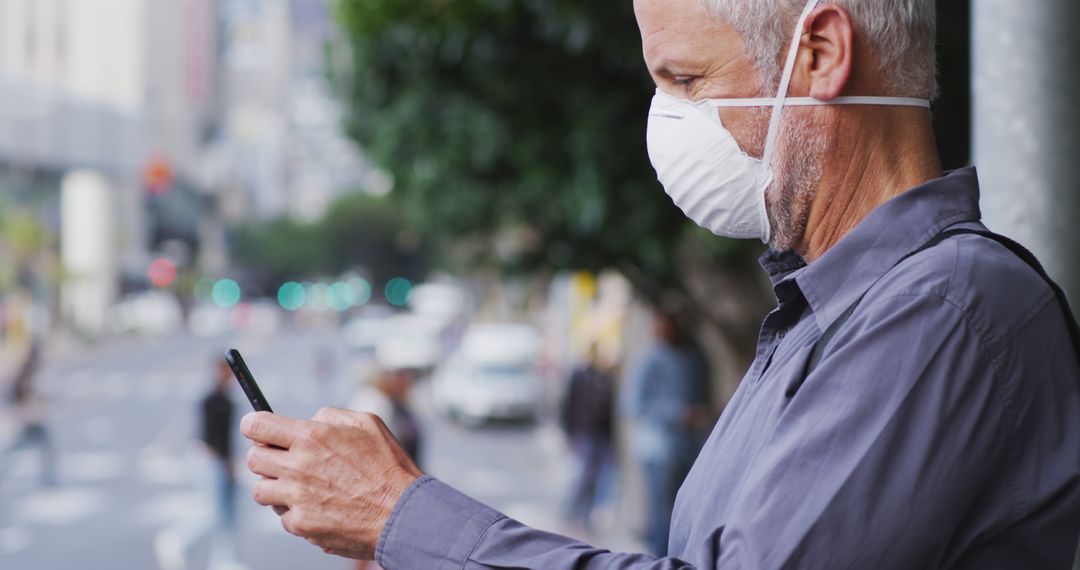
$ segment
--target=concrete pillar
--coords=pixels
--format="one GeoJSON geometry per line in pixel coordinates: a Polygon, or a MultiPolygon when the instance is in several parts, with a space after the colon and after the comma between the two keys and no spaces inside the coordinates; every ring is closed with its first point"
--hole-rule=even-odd
{"type": "Polygon", "coordinates": [[[108,307],[115,301],[117,291],[116,242],[113,193],[105,178],[93,171],[75,171],[64,176],[61,188],[61,259],[65,274],[61,289],[61,307],[65,320],[78,330],[92,334],[99,334],[105,331],[108,307]]]}
{"type": "Polygon", "coordinates": [[[1075,313],[1080,307],[1080,119],[1080,5],[1077,0],[1041,0],[1035,3],[1012,0],[972,0],[973,157],[981,175],[983,212],[990,228],[1020,241],[1035,252],[1050,273],[1067,291],[1075,313]]]}

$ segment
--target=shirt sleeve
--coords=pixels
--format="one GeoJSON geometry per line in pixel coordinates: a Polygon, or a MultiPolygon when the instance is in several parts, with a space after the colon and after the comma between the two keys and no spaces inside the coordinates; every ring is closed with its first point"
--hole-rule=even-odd
{"type": "Polygon", "coordinates": [[[957,536],[957,528],[973,526],[991,480],[1007,468],[1009,434],[994,358],[963,311],[942,297],[925,294],[897,296],[866,303],[834,338],[823,360],[789,401],[774,432],[768,437],[751,465],[747,488],[738,489],[719,541],[717,568],[859,568],[892,569],[952,567],[957,561],[948,556],[961,550],[954,546],[978,537],[957,536]]]}
{"type": "Polygon", "coordinates": [[[413,483],[398,502],[384,528],[377,547],[376,560],[385,570],[463,570],[510,568],[548,570],[570,569],[591,570],[691,570],[693,566],[675,559],[662,559],[643,554],[617,553],[592,547],[573,539],[530,528],[430,477],[422,477],[413,483]]]}

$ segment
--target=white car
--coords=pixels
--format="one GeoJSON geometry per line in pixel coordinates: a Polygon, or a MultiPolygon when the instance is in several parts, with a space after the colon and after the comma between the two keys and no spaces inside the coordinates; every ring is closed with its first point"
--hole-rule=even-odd
{"type": "Polygon", "coordinates": [[[442,324],[433,320],[409,314],[400,314],[385,320],[379,337],[375,346],[375,359],[379,366],[388,369],[409,368],[418,370],[424,373],[434,368],[442,358],[442,324]]]}
{"type": "Polygon", "coordinates": [[[369,352],[374,351],[382,339],[387,336],[387,324],[391,315],[387,313],[374,312],[357,316],[348,321],[342,328],[342,339],[347,348],[356,352],[369,352]]]}
{"type": "Polygon", "coordinates": [[[176,332],[182,328],[183,316],[179,301],[170,293],[156,290],[131,294],[108,310],[108,326],[111,332],[141,334],[151,336],[166,336],[176,332]]]}
{"type": "Polygon", "coordinates": [[[466,332],[461,347],[447,362],[433,384],[434,398],[438,406],[466,425],[478,425],[490,420],[505,419],[531,420],[536,418],[540,411],[543,399],[543,387],[535,365],[535,358],[539,338],[535,329],[526,325],[510,324],[484,324],[471,326],[466,332]]]}

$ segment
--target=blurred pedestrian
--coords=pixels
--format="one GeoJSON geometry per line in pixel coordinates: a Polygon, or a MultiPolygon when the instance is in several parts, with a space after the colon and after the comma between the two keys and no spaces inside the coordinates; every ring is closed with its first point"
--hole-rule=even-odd
{"type": "Polygon", "coordinates": [[[236,547],[237,519],[235,495],[236,480],[233,462],[232,436],[234,428],[234,405],[227,392],[234,382],[231,370],[223,360],[215,359],[215,377],[211,390],[201,401],[199,408],[200,439],[192,463],[195,468],[194,479],[206,502],[206,508],[160,533],[155,540],[155,551],[162,570],[181,570],[186,568],[186,558],[195,543],[205,536],[210,535],[211,552],[207,568],[211,570],[237,570],[245,568],[238,561],[236,547]]]}
{"type": "Polygon", "coordinates": [[[41,340],[32,339],[26,354],[13,380],[9,400],[13,407],[17,423],[15,439],[0,453],[0,483],[5,479],[11,464],[11,455],[18,450],[33,447],[38,449],[40,457],[40,480],[42,485],[47,487],[56,486],[56,457],[52,439],[46,426],[46,412],[43,399],[36,389],[35,383],[41,364],[41,340]]]}
{"type": "Polygon", "coordinates": [[[655,311],[654,316],[654,334],[657,340],[641,364],[630,377],[624,402],[625,412],[634,425],[630,451],[642,469],[646,490],[646,518],[645,539],[650,551],[657,556],[666,556],[671,517],[677,492],[692,465],[703,442],[698,430],[701,416],[707,415],[707,367],[700,351],[684,334],[673,315],[664,311],[655,311]]]}
{"type": "Polygon", "coordinates": [[[585,360],[572,370],[560,405],[560,422],[576,458],[577,472],[570,492],[566,517],[568,522],[581,525],[584,531],[591,531],[593,511],[601,498],[601,480],[612,464],[613,448],[615,393],[611,371],[601,363],[597,347],[593,345],[589,350],[585,360]]]}
{"type": "Polygon", "coordinates": [[[408,368],[398,368],[390,370],[382,370],[369,377],[369,383],[360,389],[349,407],[356,411],[372,413],[380,417],[390,430],[402,448],[415,463],[420,464],[422,436],[419,424],[416,419],[409,401],[412,389],[418,374],[416,370],[408,368]]]}
{"type": "MultiPolygon", "coordinates": [[[[416,370],[404,368],[389,370],[381,370],[369,377],[369,383],[361,388],[349,407],[357,411],[370,413],[380,417],[394,436],[401,448],[415,464],[419,465],[422,446],[422,433],[409,402],[412,388],[418,374],[416,370]]],[[[374,562],[360,560],[355,563],[355,570],[377,570],[381,568],[374,562]]]]}

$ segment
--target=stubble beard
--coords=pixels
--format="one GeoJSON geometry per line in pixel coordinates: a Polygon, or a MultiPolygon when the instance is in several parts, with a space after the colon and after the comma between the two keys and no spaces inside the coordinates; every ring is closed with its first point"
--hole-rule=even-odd
{"type": "Polygon", "coordinates": [[[822,166],[825,152],[828,146],[828,139],[823,128],[814,118],[813,108],[792,107],[784,109],[773,164],[773,179],[765,193],[766,209],[771,227],[769,246],[777,249],[799,251],[803,249],[812,206],[822,175],[822,166]]]}

